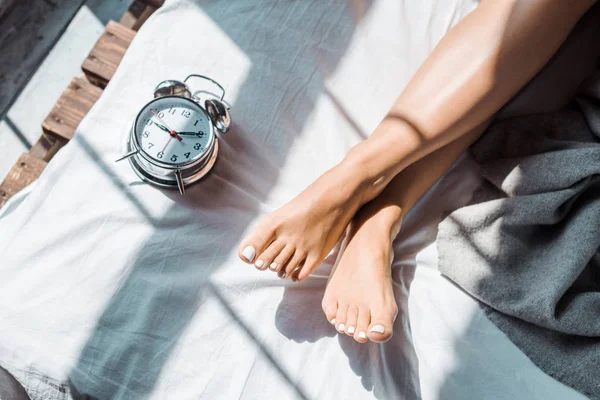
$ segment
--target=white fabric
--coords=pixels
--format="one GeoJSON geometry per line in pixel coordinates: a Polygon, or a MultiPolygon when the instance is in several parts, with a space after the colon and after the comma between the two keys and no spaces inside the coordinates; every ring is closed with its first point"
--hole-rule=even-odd
{"type": "Polygon", "coordinates": [[[141,29],[105,93],[80,126],[74,139],[56,156],[29,195],[0,218],[0,363],[32,389],[31,373],[42,374],[59,383],[71,379],[79,390],[101,398],[212,399],[371,399],[537,399],[582,397],[543,374],[483,316],[476,304],[438,274],[433,239],[442,211],[465,202],[476,182],[472,164],[465,158],[410,215],[396,244],[395,285],[400,311],[392,341],[384,345],[355,343],[349,337],[337,335],[321,313],[320,302],[334,254],[305,282],[297,285],[239,262],[235,252],[239,241],[266,214],[286,202],[341,158],[373,129],[444,32],[476,6],[474,1],[318,0],[314,1],[223,0],[198,2],[170,0],[141,29]],[[140,183],[128,164],[113,162],[123,151],[131,121],[161,79],[183,79],[189,73],[208,74],[225,85],[235,126],[221,142],[221,155],[211,176],[189,189],[185,197],[140,183]]]}

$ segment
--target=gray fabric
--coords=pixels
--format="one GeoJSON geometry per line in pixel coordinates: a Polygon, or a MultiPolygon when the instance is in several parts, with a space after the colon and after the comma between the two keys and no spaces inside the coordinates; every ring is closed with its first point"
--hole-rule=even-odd
{"type": "MultiPolygon", "coordinates": [[[[510,118],[496,121],[471,150],[480,167],[484,181],[469,205],[451,213],[440,223],[438,236],[439,266],[443,274],[480,302],[487,315],[530,359],[551,376],[594,399],[600,399],[600,204],[600,70],[598,66],[600,18],[600,5],[596,5],[588,15],[553,61],[504,111],[510,118]],[[595,72],[579,86],[581,79],[574,78],[571,85],[579,88],[576,101],[558,111],[526,115],[538,103],[547,103],[568,95],[571,89],[563,86],[557,94],[553,82],[561,72],[567,75],[585,63],[595,72]],[[573,48],[584,49],[582,42],[591,43],[595,50],[582,55],[581,64],[571,58],[573,48]]],[[[577,70],[583,76],[589,69],[582,67],[577,70]]]]}

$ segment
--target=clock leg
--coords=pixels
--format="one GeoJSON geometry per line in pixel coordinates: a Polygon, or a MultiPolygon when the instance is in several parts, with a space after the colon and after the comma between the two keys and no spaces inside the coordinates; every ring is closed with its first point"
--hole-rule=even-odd
{"type": "Polygon", "coordinates": [[[118,162],[125,159],[130,157],[138,153],[138,150],[132,150],[115,161],[118,162]]]}
{"type": "Polygon", "coordinates": [[[180,170],[177,170],[175,174],[178,188],[181,195],[184,195],[185,193],[185,186],[182,175],[180,170]]]}

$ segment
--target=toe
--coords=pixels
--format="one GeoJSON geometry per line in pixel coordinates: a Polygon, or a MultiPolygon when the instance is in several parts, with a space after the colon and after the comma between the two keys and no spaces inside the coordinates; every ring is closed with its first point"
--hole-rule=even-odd
{"type": "Polygon", "coordinates": [[[254,264],[257,269],[264,270],[268,268],[273,262],[276,257],[285,247],[285,242],[281,240],[277,240],[270,245],[269,245],[263,253],[257,256],[254,264]]]}
{"type": "Polygon", "coordinates": [[[318,258],[317,257],[313,255],[309,255],[306,260],[299,273],[298,274],[298,280],[301,281],[305,280],[319,264],[318,258]]]}
{"type": "Polygon", "coordinates": [[[346,327],[345,331],[347,335],[352,336],[355,334],[357,324],[359,307],[355,306],[349,306],[347,313],[346,323],[346,327]]]}
{"type": "Polygon", "coordinates": [[[322,303],[322,309],[328,321],[334,326],[336,322],[335,318],[337,314],[337,302],[333,301],[331,302],[324,299],[322,303]]]}
{"type": "Polygon", "coordinates": [[[367,309],[359,308],[356,329],[354,335],[354,339],[358,342],[363,343],[367,341],[367,333],[370,321],[370,313],[367,309]]]}
{"type": "Polygon", "coordinates": [[[305,259],[305,254],[300,251],[296,251],[291,259],[285,267],[285,277],[291,277],[294,282],[298,281],[298,271],[296,271],[302,264],[305,259]]]}
{"type": "Polygon", "coordinates": [[[247,263],[252,263],[256,260],[256,256],[261,254],[274,240],[274,229],[259,227],[247,237],[242,242],[238,250],[238,254],[241,260],[247,263]]]}
{"type": "Polygon", "coordinates": [[[346,327],[347,315],[348,309],[348,305],[342,304],[338,304],[338,307],[337,312],[335,318],[335,325],[337,330],[341,333],[345,333],[346,327]]]}
{"type": "Polygon", "coordinates": [[[370,341],[381,343],[385,342],[390,339],[393,333],[393,324],[395,316],[395,311],[386,312],[382,310],[382,311],[376,313],[372,311],[371,321],[368,330],[367,335],[370,341]]]}
{"type": "Polygon", "coordinates": [[[285,267],[294,254],[295,250],[293,246],[286,245],[282,251],[275,257],[269,268],[274,271],[278,273],[279,278],[285,278],[285,267]]]}

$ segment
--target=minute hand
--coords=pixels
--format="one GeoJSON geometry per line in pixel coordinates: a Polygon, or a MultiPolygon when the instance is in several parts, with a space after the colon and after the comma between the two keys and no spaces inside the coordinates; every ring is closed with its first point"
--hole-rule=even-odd
{"type": "Polygon", "coordinates": [[[202,135],[200,130],[200,132],[193,132],[189,131],[191,132],[177,132],[181,135],[190,135],[199,136],[203,136],[203,133],[202,135]]]}

